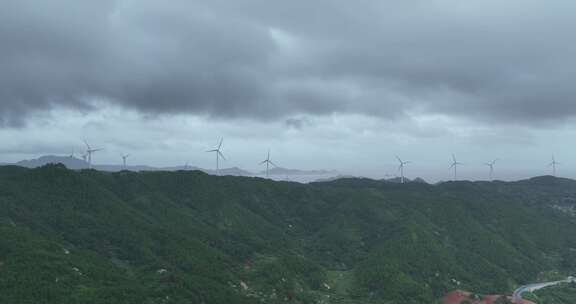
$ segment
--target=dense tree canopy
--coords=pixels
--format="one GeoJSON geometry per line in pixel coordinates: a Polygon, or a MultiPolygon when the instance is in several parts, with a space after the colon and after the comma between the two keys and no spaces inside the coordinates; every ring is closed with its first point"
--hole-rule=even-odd
{"type": "Polygon", "coordinates": [[[348,179],[306,185],[255,178],[210,176],[196,171],[103,173],[92,170],[71,171],[57,164],[38,168],[0,167],[0,303],[15,303],[309,303],[433,303],[449,290],[466,289],[482,293],[509,293],[516,285],[535,281],[542,272],[552,270],[568,272],[574,269],[575,232],[576,181],[546,177],[513,183],[495,182],[454,182],[432,185],[416,183],[400,184],[370,180],[348,179]]]}

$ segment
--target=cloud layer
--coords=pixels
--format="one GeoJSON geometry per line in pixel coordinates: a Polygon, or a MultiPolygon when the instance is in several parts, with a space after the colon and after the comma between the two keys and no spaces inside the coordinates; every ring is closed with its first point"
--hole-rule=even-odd
{"type": "MultiPolygon", "coordinates": [[[[535,124],[561,121],[576,116],[575,59],[576,45],[569,32],[576,26],[576,3],[561,1],[514,0],[510,1],[483,0],[465,1],[447,0],[369,1],[320,0],[316,1],[210,0],[160,2],[148,0],[56,1],[4,0],[0,12],[0,123],[5,126],[22,125],[32,113],[60,107],[90,111],[97,102],[107,102],[147,114],[191,113],[223,118],[243,118],[266,120],[336,113],[357,113],[389,119],[412,113],[441,114],[501,123],[535,124]]],[[[287,120],[287,124],[298,127],[297,120],[287,120]]]]}

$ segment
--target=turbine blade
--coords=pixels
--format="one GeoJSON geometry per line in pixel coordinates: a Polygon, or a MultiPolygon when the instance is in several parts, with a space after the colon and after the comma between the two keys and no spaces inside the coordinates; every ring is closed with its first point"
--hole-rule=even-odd
{"type": "Polygon", "coordinates": [[[275,167],[280,167],[278,166],[274,163],[271,161],[270,160],[270,164],[271,164],[275,167]]]}
{"type": "Polygon", "coordinates": [[[261,162],[258,164],[261,165],[267,163],[267,160],[265,160],[261,162]]]}
{"type": "Polygon", "coordinates": [[[218,150],[217,152],[220,156],[221,157],[225,160],[226,160],[226,159],[222,153],[218,150]]]}
{"type": "Polygon", "coordinates": [[[221,138],[221,139],[218,146],[218,150],[220,150],[221,147],[223,142],[223,138],[221,138]]]}
{"type": "Polygon", "coordinates": [[[402,161],[399,157],[399,156],[396,155],[397,160],[401,163],[402,163],[402,161]]]}

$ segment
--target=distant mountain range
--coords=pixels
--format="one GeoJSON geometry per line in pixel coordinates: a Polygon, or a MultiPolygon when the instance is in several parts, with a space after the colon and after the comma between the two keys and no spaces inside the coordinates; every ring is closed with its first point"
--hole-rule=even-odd
{"type": "MultiPolygon", "coordinates": [[[[34,168],[41,167],[48,164],[62,164],[70,169],[75,170],[87,169],[89,166],[87,162],[81,159],[71,156],[64,156],[46,155],[35,159],[23,160],[16,163],[4,165],[15,165],[28,168],[34,168]]],[[[269,170],[269,175],[276,176],[288,176],[329,175],[337,175],[337,171],[317,170],[305,170],[281,168],[280,167],[269,170]]],[[[208,169],[192,166],[157,167],[142,165],[128,165],[126,170],[133,171],[168,171],[191,170],[198,170],[212,175],[216,175],[216,170],[208,169]]],[[[219,170],[221,175],[242,176],[260,176],[265,174],[265,172],[255,173],[236,167],[224,168],[219,170]]],[[[93,165],[94,169],[102,171],[114,172],[118,172],[124,169],[122,165],[104,165],[93,165]]]]}
{"type": "MultiPolygon", "coordinates": [[[[337,175],[329,177],[325,178],[321,178],[314,181],[317,182],[330,182],[339,180],[344,179],[351,179],[362,178],[360,177],[349,175],[337,175]]],[[[404,178],[404,182],[407,183],[420,183],[427,184],[427,182],[423,179],[419,177],[416,178],[412,180],[411,180],[407,178],[404,178]]],[[[379,180],[381,181],[393,183],[401,183],[401,178],[399,177],[393,177],[395,178],[383,179],[379,180]]]]}
{"type": "MultiPolygon", "coordinates": [[[[323,170],[307,170],[291,169],[279,167],[276,167],[269,170],[269,175],[321,175],[338,174],[336,171],[332,170],[333,171],[323,170]]],[[[265,171],[261,171],[260,174],[265,174],[265,171]]]]}
{"type": "MultiPolygon", "coordinates": [[[[422,183],[426,184],[427,182],[422,178],[418,177],[412,180],[407,178],[404,178],[404,182],[406,183],[411,182],[418,183],[422,183]]],[[[395,178],[383,179],[383,181],[401,183],[402,181],[401,177],[393,177],[395,178]]]]}
{"type": "Polygon", "coordinates": [[[66,166],[67,168],[75,170],[84,169],[88,168],[88,163],[84,160],[69,156],[68,157],[60,156],[53,156],[49,155],[47,156],[43,156],[37,159],[25,160],[20,161],[14,164],[15,165],[28,168],[35,168],[43,166],[47,164],[55,164],[60,163],[66,166]]]}

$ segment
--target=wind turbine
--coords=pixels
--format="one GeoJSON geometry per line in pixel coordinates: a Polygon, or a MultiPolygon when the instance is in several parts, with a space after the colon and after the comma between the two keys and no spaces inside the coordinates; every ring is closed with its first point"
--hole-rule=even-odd
{"type": "Polygon", "coordinates": [[[399,163],[398,171],[399,170],[401,174],[401,183],[403,183],[405,182],[404,173],[404,166],[412,162],[408,161],[402,161],[397,155],[396,157],[399,163]]]}
{"type": "Polygon", "coordinates": [[[278,167],[277,165],[270,160],[270,150],[268,150],[267,158],[263,161],[259,165],[266,164],[266,178],[268,178],[269,174],[269,166],[270,164],[274,166],[274,167],[278,167]]]}
{"type": "Polygon", "coordinates": [[[87,148],[86,150],[87,160],[89,167],[90,170],[92,167],[92,154],[99,151],[104,150],[99,148],[97,149],[95,149],[91,148],[91,147],[85,139],[84,142],[87,148]]]}
{"type": "Polygon", "coordinates": [[[490,180],[493,180],[494,168],[494,166],[498,159],[495,159],[491,162],[485,163],[483,164],[489,167],[489,174],[490,180]]]}
{"type": "Polygon", "coordinates": [[[121,156],[123,161],[123,170],[127,170],[127,160],[130,156],[130,154],[125,154],[127,155],[123,155],[121,156]]]}
{"type": "Polygon", "coordinates": [[[225,161],[226,159],[222,153],[221,151],[223,140],[223,138],[222,137],[216,149],[205,151],[208,152],[214,152],[216,155],[216,174],[219,175],[219,158],[222,157],[225,161]]]}
{"type": "Polygon", "coordinates": [[[452,154],[452,157],[453,161],[450,167],[448,168],[450,169],[454,168],[454,181],[458,180],[457,179],[457,166],[464,164],[459,162],[458,162],[454,154],[452,154]]]}
{"type": "Polygon", "coordinates": [[[556,177],[556,166],[560,164],[560,163],[557,162],[554,155],[552,157],[552,162],[548,165],[552,167],[553,171],[553,176],[556,177]]]}

